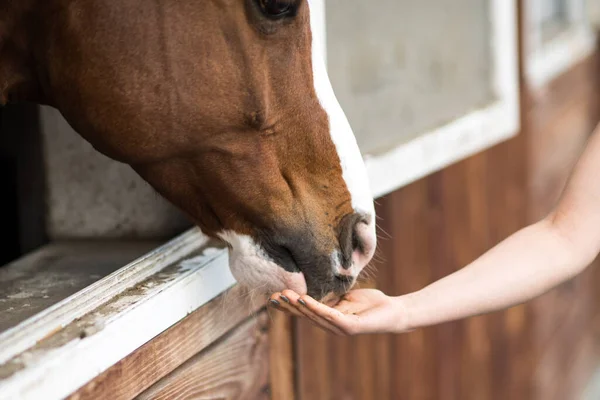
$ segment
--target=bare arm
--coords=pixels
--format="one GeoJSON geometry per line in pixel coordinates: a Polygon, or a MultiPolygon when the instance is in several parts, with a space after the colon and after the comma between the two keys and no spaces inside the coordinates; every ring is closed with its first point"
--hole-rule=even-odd
{"type": "MultiPolygon", "coordinates": [[[[329,308],[305,296],[301,298],[292,292],[284,291],[284,303],[282,309],[311,318],[314,322],[335,333],[352,334],[378,332],[400,332],[504,309],[527,301],[540,295],[579,274],[592,262],[600,250],[600,126],[590,140],[582,156],[579,160],[555,209],[548,217],[515,233],[464,268],[416,292],[401,297],[389,297],[378,291],[366,290],[353,291],[336,308],[329,308]],[[302,305],[300,299],[307,305],[302,305]]],[[[277,293],[272,299],[281,299],[277,293]]]]}
{"type": "Polygon", "coordinates": [[[407,322],[411,327],[419,327],[490,312],[520,304],[538,296],[581,273],[593,260],[600,250],[600,133],[595,132],[575,168],[557,207],[547,218],[515,233],[466,267],[434,283],[418,292],[403,297],[402,301],[406,302],[407,322]]]}

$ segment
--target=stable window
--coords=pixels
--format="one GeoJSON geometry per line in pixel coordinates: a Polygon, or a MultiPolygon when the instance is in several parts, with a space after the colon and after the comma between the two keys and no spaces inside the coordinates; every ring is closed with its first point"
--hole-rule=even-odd
{"type": "Polygon", "coordinates": [[[528,82],[533,88],[541,87],[567,70],[592,53],[595,45],[595,36],[589,18],[589,3],[585,0],[527,0],[525,13],[527,34],[525,63],[528,82]]]}
{"type": "Polygon", "coordinates": [[[328,67],[333,86],[353,128],[367,163],[375,196],[380,196],[517,134],[519,126],[516,21],[516,3],[510,0],[463,0],[456,2],[428,0],[418,2],[386,0],[373,4],[357,0],[327,0],[326,5],[326,22],[328,67]]]}

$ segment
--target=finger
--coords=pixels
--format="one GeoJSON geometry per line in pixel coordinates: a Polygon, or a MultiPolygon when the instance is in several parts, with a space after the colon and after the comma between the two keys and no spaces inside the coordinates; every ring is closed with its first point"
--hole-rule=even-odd
{"type": "Polygon", "coordinates": [[[306,302],[302,299],[298,300],[299,305],[298,309],[309,319],[323,328],[329,331],[338,335],[344,335],[344,331],[337,326],[333,323],[326,319],[322,316],[315,313],[309,308],[307,307],[306,302]]]}
{"type": "MultiPolygon", "coordinates": [[[[299,312],[308,317],[312,319],[318,318],[311,310],[306,308],[306,304],[302,297],[296,293],[291,291],[284,291],[280,297],[285,300],[299,312]]],[[[307,298],[309,296],[303,296],[307,298]]]]}
{"type": "Polygon", "coordinates": [[[286,312],[288,311],[284,309],[278,301],[271,299],[270,298],[267,302],[268,307],[279,311],[286,312]]]}
{"type": "Polygon", "coordinates": [[[290,304],[297,306],[298,304],[298,300],[300,299],[300,295],[293,291],[288,289],[286,289],[278,295],[283,296],[289,300],[290,304]]]}
{"type": "Polygon", "coordinates": [[[327,306],[315,300],[308,296],[302,296],[299,302],[304,302],[304,310],[308,311],[313,315],[326,322],[327,325],[334,326],[336,329],[345,333],[349,333],[354,330],[356,317],[353,315],[347,315],[336,309],[327,306]]]}
{"type": "Polygon", "coordinates": [[[314,325],[322,329],[330,332],[337,335],[343,336],[344,332],[341,329],[325,320],[325,319],[316,315],[309,310],[305,308],[301,311],[307,319],[314,325]]]}
{"type": "Polygon", "coordinates": [[[308,320],[311,325],[314,326],[319,329],[337,336],[347,336],[343,331],[336,327],[330,324],[329,324],[324,320],[317,321],[307,317],[308,318],[303,318],[307,320],[308,320]]]}
{"type": "Polygon", "coordinates": [[[271,296],[269,303],[271,306],[276,308],[280,310],[291,314],[298,317],[302,317],[304,316],[296,307],[292,305],[287,297],[280,293],[276,293],[271,296]]]}
{"type": "Polygon", "coordinates": [[[304,305],[306,309],[315,315],[317,315],[331,322],[342,319],[345,315],[339,310],[328,306],[319,302],[308,296],[303,296],[297,301],[304,305]]]}
{"type": "MultiPolygon", "coordinates": [[[[289,305],[293,307],[300,313],[305,317],[311,320],[315,324],[322,328],[339,335],[343,335],[343,332],[337,327],[321,317],[312,312],[311,310],[306,307],[305,302],[298,294],[290,290],[284,290],[281,295],[285,299],[289,300],[289,305]]],[[[302,297],[308,297],[307,295],[302,297]]],[[[315,303],[316,301],[313,299],[315,303]]]]}

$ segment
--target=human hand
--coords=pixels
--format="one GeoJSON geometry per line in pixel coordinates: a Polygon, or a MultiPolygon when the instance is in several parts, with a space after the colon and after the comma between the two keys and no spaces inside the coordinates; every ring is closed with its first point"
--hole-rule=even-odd
{"type": "Polygon", "coordinates": [[[398,333],[407,331],[407,314],[401,297],[391,297],[378,290],[372,289],[358,289],[348,292],[333,308],[325,305],[306,295],[301,296],[290,290],[285,290],[280,293],[276,293],[271,296],[269,302],[270,306],[296,316],[309,318],[313,323],[325,330],[338,335],[353,335],[375,333],[398,333]]]}

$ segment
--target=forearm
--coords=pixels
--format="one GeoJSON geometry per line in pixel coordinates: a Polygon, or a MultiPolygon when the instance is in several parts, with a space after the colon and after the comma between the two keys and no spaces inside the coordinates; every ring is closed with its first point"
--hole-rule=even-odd
{"type": "Polygon", "coordinates": [[[540,295],[581,272],[593,260],[578,252],[567,238],[554,228],[551,221],[545,220],[527,227],[509,237],[468,266],[442,279],[415,293],[398,298],[407,312],[407,324],[409,329],[423,327],[504,309],[527,301],[540,295]]]}
{"type": "Polygon", "coordinates": [[[540,295],[581,272],[596,256],[600,250],[600,182],[597,175],[600,170],[600,129],[599,125],[576,165],[556,208],[549,217],[514,234],[463,269],[446,277],[415,293],[398,298],[401,308],[405,309],[408,328],[422,327],[490,312],[520,304],[540,295]]]}

